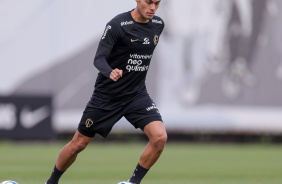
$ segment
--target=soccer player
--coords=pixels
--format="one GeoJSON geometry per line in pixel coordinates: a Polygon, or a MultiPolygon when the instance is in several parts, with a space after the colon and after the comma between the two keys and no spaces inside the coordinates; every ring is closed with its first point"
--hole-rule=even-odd
{"type": "Polygon", "coordinates": [[[146,76],[153,53],[164,27],[164,23],[162,19],[154,15],[160,4],[160,0],[136,0],[137,5],[134,10],[120,14],[115,17],[107,24],[99,44],[94,61],[95,67],[100,71],[96,80],[95,88],[93,94],[84,111],[76,132],[72,140],[64,146],[59,155],[56,164],[52,173],[46,184],[57,184],[61,176],[75,160],[79,152],[85,149],[88,144],[97,133],[106,138],[115,123],[124,116],[135,128],[140,128],[148,137],[149,141],[142,153],[140,159],[132,176],[127,182],[120,182],[120,184],[139,184],[148,171],[158,159],[164,148],[167,138],[167,134],[161,116],[157,107],[148,94],[145,83],[146,76]]]}

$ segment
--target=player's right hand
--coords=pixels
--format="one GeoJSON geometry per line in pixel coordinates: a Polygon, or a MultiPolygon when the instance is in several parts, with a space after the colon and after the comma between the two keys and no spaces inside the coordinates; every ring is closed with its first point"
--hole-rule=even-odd
{"type": "Polygon", "coordinates": [[[122,78],[122,75],[123,71],[116,68],[117,69],[112,70],[112,72],[110,74],[110,78],[114,81],[116,82],[121,76],[122,78]]]}

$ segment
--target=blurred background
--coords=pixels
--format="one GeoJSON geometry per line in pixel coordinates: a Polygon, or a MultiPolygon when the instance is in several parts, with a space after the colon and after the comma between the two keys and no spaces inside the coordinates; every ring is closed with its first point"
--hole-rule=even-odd
{"type": "MultiPolygon", "coordinates": [[[[178,0],[176,4],[171,0],[163,0],[157,13],[165,22],[166,26],[152,60],[147,80],[147,86],[162,115],[168,132],[184,134],[257,135],[270,135],[279,136],[282,131],[282,70],[281,51],[282,45],[281,30],[282,2],[278,0],[196,0],[178,0]]],[[[91,96],[98,71],[93,65],[93,60],[97,46],[107,22],[120,13],[131,10],[136,6],[136,2],[132,0],[115,1],[71,0],[25,0],[21,1],[13,0],[1,0],[0,5],[0,59],[1,63],[0,72],[0,138],[25,139],[55,139],[62,134],[73,133],[76,129],[86,104],[91,96]]],[[[114,128],[113,133],[139,133],[128,123],[123,118],[114,128]]]]}
{"type": "MultiPolygon", "coordinates": [[[[154,54],[147,78],[147,88],[163,117],[169,136],[168,144],[159,162],[145,179],[143,183],[152,184],[208,184],[234,184],[281,183],[282,103],[282,62],[281,58],[282,40],[282,0],[162,0],[156,15],[160,16],[165,21],[165,28],[154,54]]],[[[120,13],[132,10],[137,6],[135,0],[109,0],[105,1],[89,0],[0,0],[0,181],[11,179],[23,184],[33,184],[44,183],[50,174],[60,150],[76,130],[84,109],[92,94],[98,70],[93,66],[93,58],[107,22],[120,13]]],[[[135,130],[125,119],[121,119],[114,127],[107,140],[96,135],[95,143],[83,152],[75,164],[62,178],[62,183],[72,184],[81,183],[117,183],[129,177],[147,140],[140,130],[135,130]]]]}

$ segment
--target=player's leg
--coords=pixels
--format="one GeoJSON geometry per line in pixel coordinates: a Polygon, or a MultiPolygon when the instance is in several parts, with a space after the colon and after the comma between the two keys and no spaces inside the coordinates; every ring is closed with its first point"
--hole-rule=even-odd
{"type": "Polygon", "coordinates": [[[140,159],[134,172],[132,176],[129,181],[131,183],[139,184],[148,171],[154,164],[160,156],[164,148],[165,144],[167,140],[167,135],[166,130],[162,121],[162,118],[158,109],[156,105],[147,93],[142,94],[144,95],[139,96],[128,104],[125,110],[126,112],[124,116],[135,128],[141,128],[148,137],[149,141],[147,145],[141,154],[140,159]]]}
{"type": "Polygon", "coordinates": [[[88,144],[92,139],[91,137],[88,137],[82,134],[78,131],[77,130],[73,138],[68,144],[64,146],[60,153],[56,163],[57,169],[61,171],[65,171],[75,160],[79,152],[80,152],[85,149],[88,144]]]}
{"type": "Polygon", "coordinates": [[[164,126],[163,122],[159,121],[154,121],[147,125],[144,129],[144,133],[148,136],[149,140],[148,144],[147,145],[141,155],[139,163],[141,166],[149,170],[158,159],[162,152],[164,148],[165,144],[167,140],[167,135],[166,130],[164,126]]]}
{"type": "Polygon", "coordinates": [[[157,161],[161,154],[163,150],[167,140],[167,134],[163,122],[159,121],[154,121],[146,125],[144,129],[144,133],[148,136],[149,140],[149,141],[142,153],[138,164],[132,176],[129,181],[136,184],[139,184],[148,171],[154,164],[157,161]]]}
{"type": "Polygon", "coordinates": [[[83,135],[78,131],[77,130],[73,138],[69,143],[64,146],[59,155],[55,166],[53,171],[50,177],[46,183],[47,184],[58,184],[58,182],[61,176],[72,164],[75,161],[78,154],[79,153],[83,150],[85,149],[88,144],[92,139],[93,138],[89,137],[83,135]]]}

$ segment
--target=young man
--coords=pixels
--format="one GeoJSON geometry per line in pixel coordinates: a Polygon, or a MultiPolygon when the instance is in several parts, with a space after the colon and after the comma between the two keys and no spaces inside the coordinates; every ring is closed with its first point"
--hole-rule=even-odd
{"type": "Polygon", "coordinates": [[[154,15],[159,6],[160,0],[136,0],[137,6],[134,10],[118,15],[107,24],[98,47],[94,62],[95,67],[100,71],[97,78],[94,92],[85,109],[77,130],[72,140],[61,150],[52,174],[46,184],[57,184],[61,176],[75,160],[78,153],[85,149],[96,133],[104,137],[107,137],[115,123],[124,116],[134,127],[142,129],[149,139],[149,141],[142,153],[140,159],[134,172],[128,182],[120,182],[120,184],[139,184],[148,171],[158,159],[164,148],[167,138],[166,130],[163,124],[161,116],[156,106],[148,94],[145,85],[145,80],[148,68],[155,48],[158,43],[158,39],[162,32],[164,25],[162,19],[154,15]]]}

